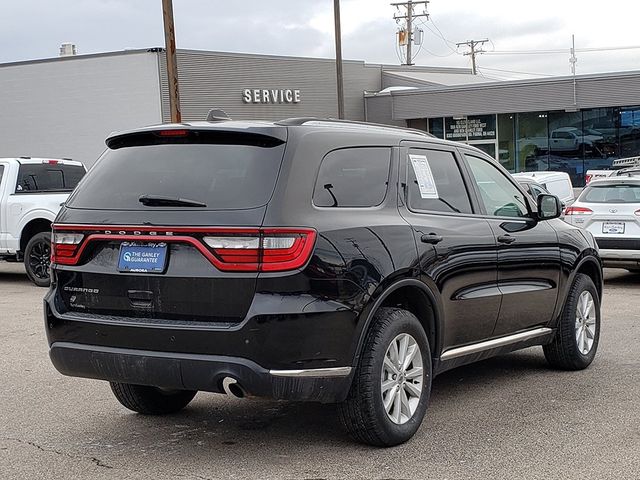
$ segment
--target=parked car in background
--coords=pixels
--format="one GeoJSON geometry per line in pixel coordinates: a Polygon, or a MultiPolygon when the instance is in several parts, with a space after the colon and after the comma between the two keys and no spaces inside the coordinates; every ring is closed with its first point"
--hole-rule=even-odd
{"type": "Polygon", "coordinates": [[[127,408],[143,414],[169,414],[186,407],[198,391],[339,404],[340,420],[355,439],[376,446],[392,446],[408,440],[418,430],[427,409],[433,376],[461,365],[533,345],[542,345],[549,364],[557,369],[576,370],[588,367],[597,352],[603,272],[593,237],[561,221],[558,197],[540,194],[534,202],[499,163],[476,148],[435,138],[419,131],[351,122],[298,118],[269,123],[218,121],[160,125],[115,134],[107,139],[107,149],[64,206],[53,224],[52,287],[45,297],[45,325],[53,364],[63,374],[109,381],[116,399],[127,408]]]}
{"type": "Polygon", "coordinates": [[[525,190],[535,201],[540,194],[551,194],[542,185],[528,177],[515,177],[518,182],[525,190]]]}
{"type": "Polygon", "coordinates": [[[616,174],[617,171],[633,167],[640,167],[640,156],[632,157],[613,160],[609,169],[591,169],[586,171],[585,178],[585,182],[587,185],[593,180],[609,177],[616,174]]]}
{"type": "Polygon", "coordinates": [[[565,172],[536,171],[538,172],[527,172],[511,174],[519,183],[536,183],[540,185],[551,194],[557,196],[565,207],[571,206],[575,199],[573,187],[570,176],[565,172]]]}
{"type": "Polygon", "coordinates": [[[51,225],[61,206],[86,172],[82,163],[66,159],[49,159],[21,157],[19,158],[0,158],[0,260],[16,262],[23,261],[29,278],[38,286],[48,286],[50,278],[49,270],[50,256],[51,225]]]}
{"type": "Polygon", "coordinates": [[[566,210],[564,219],[569,223],[589,231],[595,238],[600,250],[600,255],[606,267],[623,268],[636,272],[640,271],[640,177],[634,176],[617,176],[604,179],[593,180],[582,192],[574,204],[566,210]]]}

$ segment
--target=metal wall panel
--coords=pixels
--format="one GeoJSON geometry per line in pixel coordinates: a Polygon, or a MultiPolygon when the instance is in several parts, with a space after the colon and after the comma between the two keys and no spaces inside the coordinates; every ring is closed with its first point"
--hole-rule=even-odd
{"type": "Polygon", "coordinates": [[[406,120],[394,120],[392,117],[392,97],[389,95],[379,95],[381,96],[367,97],[365,98],[366,104],[366,120],[371,122],[378,123],[401,126],[406,126],[406,120]]]}
{"type": "MultiPolygon", "coordinates": [[[[640,105],[640,73],[635,72],[627,74],[590,75],[576,78],[577,105],[574,105],[573,79],[569,77],[553,79],[507,82],[500,84],[449,87],[430,90],[426,89],[419,92],[394,92],[390,95],[392,106],[392,118],[398,120],[417,118],[483,114],[585,109],[600,107],[640,105]]],[[[386,114],[382,113],[380,119],[371,114],[369,116],[370,121],[382,121],[386,114]]],[[[366,101],[369,108],[375,97],[368,97],[366,101]]]]}
{"type": "Polygon", "coordinates": [[[0,65],[0,103],[2,110],[0,117],[0,157],[22,156],[69,157],[91,166],[105,147],[104,139],[110,132],[159,122],[161,117],[157,59],[156,54],[144,52],[126,53],[121,52],[116,55],[102,55],[70,57],[40,61],[0,65]]]}
{"type": "MultiPolygon", "coordinates": [[[[337,107],[335,62],[330,59],[314,59],[295,57],[285,57],[179,50],[177,54],[180,87],[182,116],[185,121],[203,120],[210,108],[222,108],[231,118],[271,120],[302,116],[337,117],[337,107]],[[255,89],[299,89],[301,93],[301,102],[297,104],[247,104],[243,102],[242,93],[244,88],[255,89]]],[[[345,116],[350,120],[364,120],[364,105],[363,94],[364,90],[379,91],[381,83],[381,65],[370,66],[358,61],[344,61],[345,116]]],[[[164,120],[169,121],[169,105],[165,53],[158,53],[159,58],[163,113],[164,120]]]]}

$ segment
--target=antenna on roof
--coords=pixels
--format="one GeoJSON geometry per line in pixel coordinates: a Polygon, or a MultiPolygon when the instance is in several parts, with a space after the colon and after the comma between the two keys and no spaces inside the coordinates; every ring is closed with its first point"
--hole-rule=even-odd
{"type": "Polygon", "coordinates": [[[216,122],[221,121],[232,120],[231,119],[224,110],[220,109],[210,109],[207,116],[205,121],[216,122]]]}

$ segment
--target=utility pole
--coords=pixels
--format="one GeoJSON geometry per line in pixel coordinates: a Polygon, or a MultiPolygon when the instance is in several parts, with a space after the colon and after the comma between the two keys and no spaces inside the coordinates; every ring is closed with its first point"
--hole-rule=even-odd
{"type": "Polygon", "coordinates": [[[405,2],[400,2],[392,3],[390,4],[398,9],[403,6],[406,10],[406,15],[396,15],[392,18],[396,20],[406,20],[406,60],[405,65],[413,65],[412,61],[413,23],[414,18],[425,17],[428,19],[427,8],[428,1],[418,1],[408,0],[405,2]],[[420,14],[414,14],[414,6],[424,4],[424,12],[420,14]]]}
{"type": "Polygon", "coordinates": [[[181,123],[181,113],[179,95],[178,73],[177,68],[176,51],[175,34],[173,14],[172,0],[162,0],[164,26],[166,59],[169,91],[171,118],[171,123],[181,123]]]}
{"type": "Polygon", "coordinates": [[[484,53],[484,50],[477,50],[476,47],[480,46],[489,41],[487,38],[482,40],[470,40],[465,42],[457,43],[456,46],[459,47],[463,45],[466,45],[470,47],[469,51],[462,53],[466,56],[471,56],[472,62],[472,71],[473,75],[477,75],[476,59],[476,55],[484,53]]]}
{"type": "Polygon", "coordinates": [[[340,0],[334,0],[334,13],[335,35],[336,68],[337,91],[338,109],[338,119],[344,119],[344,98],[343,75],[343,63],[342,59],[341,36],[340,9],[340,0]]]}
{"type": "Polygon", "coordinates": [[[576,35],[572,34],[572,46],[570,50],[571,55],[569,61],[571,65],[571,69],[573,78],[573,103],[574,107],[577,106],[577,95],[576,72],[576,68],[577,58],[575,52],[575,36],[576,35]]]}

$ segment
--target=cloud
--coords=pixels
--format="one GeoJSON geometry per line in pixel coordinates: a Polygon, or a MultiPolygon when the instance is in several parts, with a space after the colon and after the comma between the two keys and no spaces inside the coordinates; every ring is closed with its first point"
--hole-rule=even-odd
{"type": "MultiPolygon", "coordinates": [[[[593,0],[585,0],[579,3],[554,0],[540,0],[535,4],[502,0],[488,2],[432,0],[429,5],[430,21],[418,20],[425,32],[425,42],[417,57],[419,64],[466,67],[470,59],[451,52],[452,43],[488,37],[493,43],[485,48],[501,50],[569,49],[571,34],[575,33],[578,47],[640,44],[637,38],[636,20],[640,14],[640,2],[611,1],[607,8],[602,8],[593,0]]],[[[67,41],[76,43],[81,54],[164,45],[161,0],[21,0],[4,2],[0,23],[0,63],[56,56],[61,43],[67,41]]],[[[286,55],[331,57],[334,53],[332,1],[327,0],[244,0],[240,2],[224,2],[220,0],[173,0],[178,48],[286,55]]],[[[392,18],[395,10],[387,0],[342,0],[343,58],[382,63],[399,63],[395,43],[396,24],[392,18]]],[[[479,56],[479,64],[491,68],[553,74],[568,74],[568,55],[479,56]]],[[[637,69],[640,50],[579,54],[578,72],[637,69]]]]}

